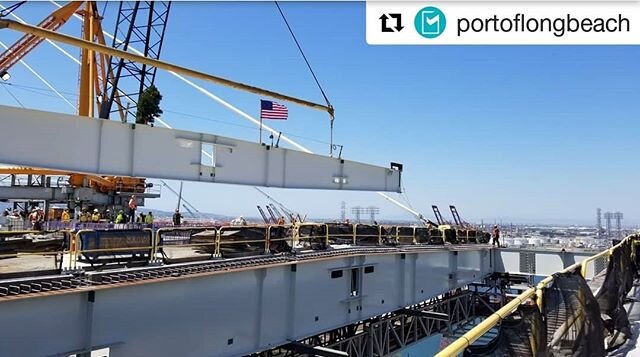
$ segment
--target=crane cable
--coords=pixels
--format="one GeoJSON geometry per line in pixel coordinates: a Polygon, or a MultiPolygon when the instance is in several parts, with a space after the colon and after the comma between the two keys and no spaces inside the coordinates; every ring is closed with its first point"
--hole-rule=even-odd
{"type": "Polygon", "coordinates": [[[1,12],[0,10],[0,19],[9,15],[14,11],[16,10],[25,3],[28,1],[22,1],[20,2],[19,2],[10,6],[5,7],[1,12]]]}
{"type": "Polygon", "coordinates": [[[290,34],[309,70],[329,109],[330,123],[330,152],[332,157],[334,148],[333,139],[333,132],[335,115],[334,113],[334,109],[329,100],[318,78],[302,48],[296,36],[287,19],[278,2],[279,1],[274,1],[275,4],[290,34]]]}
{"type": "Polygon", "coordinates": [[[333,108],[325,92],[316,75],[301,46],[280,6],[277,1],[274,1],[275,4],[284,22],[288,29],[290,34],[307,66],[319,89],[328,107],[333,108]]]}

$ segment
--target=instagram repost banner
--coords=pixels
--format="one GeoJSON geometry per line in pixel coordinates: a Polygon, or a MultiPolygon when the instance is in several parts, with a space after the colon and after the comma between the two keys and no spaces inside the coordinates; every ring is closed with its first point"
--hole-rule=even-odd
{"type": "Polygon", "coordinates": [[[584,2],[571,1],[565,2],[527,2],[519,1],[479,2],[397,2],[367,1],[366,8],[366,42],[373,45],[402,45],[493,44],[500,45],[523,44],[554,44],[558,45],[585,44],[611,45],[626,44],[640,44],[640,2],[602,2],[598,1],[584,2]]]}

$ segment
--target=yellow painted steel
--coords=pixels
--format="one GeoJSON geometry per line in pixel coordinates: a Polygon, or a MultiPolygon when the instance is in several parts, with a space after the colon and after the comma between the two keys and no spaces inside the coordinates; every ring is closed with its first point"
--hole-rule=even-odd
{"type": "Polygon", "coordinates": [[[436,357],[455,356],[466,348],[483,335],[494,327],[503,319],[508,316],[522,303],[534,296],[536,289],[534,288],[530,288],[516,297],[511,301],[500,309],[485,319],[479,324],[449,345],[437,354],[436,357]]]}
{"type": "Polygon", "coordinates": [[[258,94],[312,108],[325,111],[333,117],[334,111],[333,107],[316,103],[265,89],[249,85],[181,66],[162,61],[149,58],[74,37],[44,29],[36,26],[20,23],[12,20],[4,19],[0,19],[0,29],[7,28],[22,32],[31,34],[85,49],[106,54],[112,56],[122,58],[180,74],[204,80],[251,93],[258,94]]]}
{"type": "MultiPolygon", "coordinates": [[[[538,286],[530,288],[516,297],[510,302],[484,320],[479,324],[439,352],[435,357],[451,357],[456,356],[481,337],[503,319],[510,315],[520,304],[533,297],[536,296],[536,303],[539,309],[542,309],[543,290],[554,280],[553,276],[548,276],[536,285],[538,286]]],[[[595,255],[587,258],[564,269],[558,273],[565,273],[580,270],[581,275],[585,277],[587,264],[602,256],[609,256],[614,250],[619,248],[625,241],[630,240],[636,244],[636,240],[637,236],[633,235],[627,237],[614,246],[595,255]]]]}

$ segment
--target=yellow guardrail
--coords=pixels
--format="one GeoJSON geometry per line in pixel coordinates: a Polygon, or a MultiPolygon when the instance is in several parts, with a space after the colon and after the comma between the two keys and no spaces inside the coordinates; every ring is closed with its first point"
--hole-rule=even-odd
{"type": "Polygon", "coordinates": [[[314,223],[299,223],[294,226],[295,230],[293,234],[293,241],[292,248],[296,246],[300,241],[306,240],[317,239],[319,238],[324,239],[325,246],[329,246],[329,229],[328,224],[314,223]],[[320,236],[316,235],[300,236],[300,229],[307,227],[324,227],[324,234],[320,236]]]}
{"type": "MultiPolygon", "coordinates": [[[[162,250],[166,255],[165,249],[176,248],[187,248],[212,246],[214,251],[213,256],[219,253],[218,247],[219,239],[219,233],[217,228],[212,226],[205,226],[203,227],[165,227],[157,229],[154,237],[152,259],[155,261],[160,259],[164,259],[164,256],[158,258],[158,253],[162,250]],[[213,231],[215,238],[211,243],[202,242],[185,244],[171,244],[161,243],[161,238],[162,234],[172,232],[187,232],[198,231],[213,231]]],[[[171,260],[173,257],[169,257],[171,260]]],[[[190,235],[189,239],[191,239],[190,235]]]]}
{"type": "MultiPolygon", "coordinates": [[[[548,276],[540,282],[534,287],[529,288],[491,315],[486,318],[472,329],[440,351],[435,357],[451,357],[456,356],[463,351],[517,309],[519,305],[534,297],[535,295],[537,305],[541,310],[542,306],[543,289],[553,281],[553,276],[548,276]]],[[[582,276],[586,276],[586,268],[588,264],[603,256],[609,257],[613,251],[617,249],[628,240],[633,239],[633,245],[638,244],[634,239],[638,237],[632,234],[621,241],[621,242],[610,248],[593,256],[588,257],[581,261],[570,266],[559,272],[560,273],[574,272],[579,269],[582,276]]]]}

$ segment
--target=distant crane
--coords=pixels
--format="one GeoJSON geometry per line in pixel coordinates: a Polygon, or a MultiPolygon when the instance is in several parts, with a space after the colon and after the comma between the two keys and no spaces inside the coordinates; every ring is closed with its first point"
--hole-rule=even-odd
{"type": "Polygon", "coordinates": [[[202,213],[194,206],[185,199],[179,192],[175,191],[172,187],[168,185],[166,181],[162,180],[160,180],[161,184],[165,187],[171,192],[178,197],[181,197],[181,201],[183,202],[183,206],[188,206],[193,211],[197,213],[195,214],[192,213],[192,215],[196,215],[198,216],[193,218],[195,218],[202,217],[202,213]]]}
{"type": "Polygon", "coordinates": [[[447,224],[448,222],[444,220],[444,219],[441,214],[437,205],[432,205],[432,209],[434,213],[434,215],[439,226],[440,225],[447,224]]]}
{"type": "Polygon", "coordinates": [[[454,205],[450,205],[449,207],[453,217],[455,224],[460,227],[465,227],[465,224],[463,220],[461,219],[459,214],[455,206],[454,205]]]}
{"type": "Polygon", "coordinates": [[[286,217],[292,222],[298,217],[298,221],[300,219],[300,215],[294,212],[279,202],[271,196],[258,187],[254,187],[255,189],[263,195],[269,200],[279,207],[282,211],[286,213],[286,217]]]}
{"type": "Polygon", "coordinates": [[[277,208],[275,204],[271,203],[269,205],[273,211],[277,216],[278,218],[281,217],[285,217],[285,215],[277,208]]]}
{"type": "Polygon", "coordinates": [[[275,215],[272,209],[269,205],[266,205],[267,210],[271,218],[272,223],[277,223],[278,219],[275,215]]]}
{"type": "Polygon", "coordinates": [[[257,208],[262,217],[263,220],[265,224],[269,224],[270,223],[268,218],[267,217],[263,209],[262,209],[260,205],[257,205],[257,208]]]}

